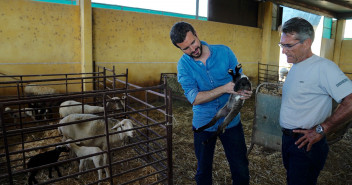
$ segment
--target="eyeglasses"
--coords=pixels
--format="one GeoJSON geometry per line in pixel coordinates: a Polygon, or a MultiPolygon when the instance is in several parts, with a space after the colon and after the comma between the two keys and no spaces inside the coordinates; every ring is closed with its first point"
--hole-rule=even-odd
{"type": "Polygon", "coordinates": [[[299,43],[301,43],[301,41],[298,41],[297,43],[290,45],[292,44],[284,44],[278,43],[278,44],[282,49],[287,48],[285,49],[290,49],[299,43]]]}

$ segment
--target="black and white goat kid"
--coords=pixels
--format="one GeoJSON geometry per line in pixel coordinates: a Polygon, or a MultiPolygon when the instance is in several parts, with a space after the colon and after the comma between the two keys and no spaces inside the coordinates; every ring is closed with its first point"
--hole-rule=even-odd
{"type": "MultiPolygon", "coordinates": [[[[229,123],[236,117],[243,105],[245,101],[246,100],[242,99],[240,94],[231,94],[227,102],[224,107],[222,107],[212,119],[209,123],[195,130],[195,132],[200,132],[214,125],[220,118],[225,117],[224,121],[223,122],[218,128],[214,135],[202,144],[207,144],[211,139],[215,139],[219,134],[224,133],[225,130],[229,123]]],[[[234,84],[235,82],[234,91],[237,92],[243,90],[251,91],[251,83],[248,77],[244,75],[239,72],[241,68],[241,64],[238,64],[235,69],[235,75],[232,69],[229,69],[228,73],[232,76],[233,80],[234,84]]]]}

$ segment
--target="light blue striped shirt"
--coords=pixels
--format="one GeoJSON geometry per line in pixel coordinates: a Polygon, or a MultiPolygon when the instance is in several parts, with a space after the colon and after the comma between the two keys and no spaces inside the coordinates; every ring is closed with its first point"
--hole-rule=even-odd
{"type": "MultiPolygon", "coordinates": [[[[186,54],[183,55],[179,61],[177,66],[178,74],[178,81],[181,85],[189,102],[193,103],[198,93],[198,92],[211,90],[226,84],[232,80],[232,76],[227,73],[230,68],[234,70],[236,65],[238,64],[237,58],[229,47],[222,45],[209,45],[205,42],[201,41],[202,44],[208,46],[210,50],[210,55],[206,62],[206,66],[200,61],[195,60],[186,54]]],[[[223,94],[223,95],[209,102],[193,106],[193,127],[198,128],[210,122],[210,121],[215,115],[226,103],[230,94],[223,94]]],[[[238,114],[228,126],[227,128],[236,126],[240,120],[240,114],[238,114]]],[[[221,118],[215,125],[205,130],[208,131],[216,131],[219,124],[223,122],[224,118],[221,118]]],[[[242,73],[242,68],[240,72],[242,73]]]]}

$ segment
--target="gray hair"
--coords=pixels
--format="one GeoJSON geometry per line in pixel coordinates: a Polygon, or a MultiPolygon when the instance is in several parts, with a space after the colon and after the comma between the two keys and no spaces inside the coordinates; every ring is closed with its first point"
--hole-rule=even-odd
{"type": "Polygon", "coordinates": [[[170,38],[173,44],[177,47],[179,47],[175,44],[180,43],[182,43],[185,39],[188,32],[190,31],[194,34],[192,35],[196,35],[196,33],[194,29],[191,24],[190,24],[186,22],[176,22],[171,29],[170,34],[170,38]]]}
{"type": "Polygon", "coordinates": [[[296,33],[296,39],[301,41],[302,42],[309,38],[313,41],[312,42],[314,41],[314,30],[312,25],[306,20],[300,17],[294,17],[285,22],[281,30],[283,33],[288,34],[286,33],[292,34],[296,33]]]}

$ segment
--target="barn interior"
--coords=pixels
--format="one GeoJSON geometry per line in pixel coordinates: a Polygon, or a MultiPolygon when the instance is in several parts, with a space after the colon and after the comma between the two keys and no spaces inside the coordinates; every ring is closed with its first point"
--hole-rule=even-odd
{"type": "MultiPolygon", "coordinates": [[[[195,28],[200,39],[212,44],[224,44],[231,48],[242,65],[244,72],[251,80],[254,88],[265,82],[280,83],[279,69],[291,67],[283,62],[279,44],[280,36],[279,28],[285,18],[285,7],[320,16],[323,26],[315,54],[326,58],[336,63],[347,76],[352,80],[352,38],[344,38],[347,19],[352,19],[352,1],[340,0],[323,0],[319,1],[301,0],[208,0],[208,18],[196,16],[180,16],[167,12],[162,14],[151,11],[131,11],[102,4],[93,3],[89,0],[52,1],[22,0],[0,0],[0,99],[1,117],[0,180],[1,184],[21,184],[27,182],[25,163],[35,154],[49,150],[59,143],[64,144],[56,132],[60,118],[58,111],[49,119],[28,118],[13,120],[13,112],[5,112],[6,107],[21,109],[29,107],[29,103],[52,102],[55,109],[59,109],[57,102],[71,99],[96,105],[103,105],[113,97],[127,95],[126,106],[120,113],[108,113],[102,116],[106,118],[129,118],[135,121],[135,130],[140,139],[113,150],[131,153],[129,158],[111,156],[112,161],[107,165],[116,176],[101,180],[102,184],[194,184],[195,163],[189,164],[189,161],[196,161],[193,155],[190,126],[192,113],[190,105],[182,100],[182,91],[174,77],[177,72],[177,62],[183,53],[172,44],[169,37],[170,29],[175,22],[184,21],[191,23],[195,28]],[[29,97],[24,92],[25,86],[31,83],[41,84],[57,89],[57,94],[29,97]],[[175,91],[173,97],[167,93],[167,87],[175,91]],[[177,141],[179,132],[186,137],[177,141]],[[51,138],[51,143],[41,143],[51,138]]],[[[352,158],[345,155],[352,152],[352,132],[348,124],[339,138],[331,147],[330,160],[318,184],[352,184],[352,158]]],[[[280,153],[276,147],[255,145],[249,156],[252,184],[285,184],[284,170],[280,160],[280,153]],[[271,163],[278,166],[273,170],[271,163]]],[[[75,160],[64,154],[60,163],[67,171],[62,178],[48,179],[45,174],[37,177],[42,184],[64,184],[72,181],[74,174],[78,174],[78,167],[72,168],[71,163],[75,160]]],[[[246,133],[246,141],[249,148],[252,143],[256,108],[256,93],[243,109],[249,112],[243,114],[246,133]]],[[[214,184],[231,184],[231,178],[224,156],[220,156],[215,169],[214,184]]],[[[86,181],[74,179],[75,184],[89,184],[98,182],[97,176],[90,180],[86,175],[86,181]]],[[[96,169],[92,168],[85,173],[95,174],[96,169]]],[[[313,27],[318,30],[318,24],[313,27]]]]}

